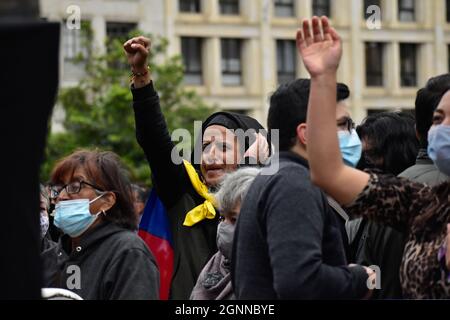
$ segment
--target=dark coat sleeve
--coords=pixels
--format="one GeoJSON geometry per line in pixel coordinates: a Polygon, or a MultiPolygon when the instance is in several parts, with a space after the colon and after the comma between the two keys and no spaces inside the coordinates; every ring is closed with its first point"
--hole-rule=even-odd
{"type": "MultiPolygon", "coordinates": [[[[362,298],[367,292],[367,275],[364,269],[359,266],[350,268],[346,265],[338,266],[329,265],[324,261],[322,252],[324,244],[324,232],[326,221],[325,215],[327,202],[318,189],[314,187],[306,176],[297,172],[293,172],[287,177],[281,177],[270,186],[273,191],[268,193],[263,209],[267,227],[267,240],[271,266],[273,271],[275,290],[279,299],[349,299],[362,298]],[[285,197],[292,194],[295,189],[295,197],[285,197]]],[[[335,229],[338,235],[339,230],[335,229]]]]}
{"type": "Polygon", "coordinates": [[[114,300],[155,300],[159,299],[159,272],[155,261],[153,257],[150,253],[143,250],[134,248],[127,250],[113,261],[111,265],[106,272],[104,276],[104,291],[107,296],[103,299],[114,300]]]}
{"type": "Polygon", "coordinates": [[[142,148],[145,154],[152,172],[153,181],[159,196],[166,207],[170,209],[183,194],[190,182],[183,164],[175,164],[172,160],[171,155],[175,146],[171,139],[165,119],[160,106],[160,100],[151,82],[150,84],[142,88],[136,89],[132,88],[134,114],[135,112],[136,133],[137,141],[142,148]]]}

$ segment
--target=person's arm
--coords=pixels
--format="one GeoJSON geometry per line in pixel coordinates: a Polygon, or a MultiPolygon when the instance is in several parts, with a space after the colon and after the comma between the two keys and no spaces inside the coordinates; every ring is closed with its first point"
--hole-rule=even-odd
{"type": "Polygon", "coordinates": [[[438,255],[438,259],[442,269],[444,271],[445,275],[445,281],[450,284],[450,224],[447,224],[447,236],[444,243],[439,250],[438,255]]]}
{"type": "MultiPolygon", "coordinates": [[[[447,226],[447,230],[446,247],[446,264],[447,270],[450,270],[450,224],[448,224],[447,226]]],[[[449,281],[450,279],[450,273],[449,275],[449,281]]]]}
{"type": "Polygon", "coordinates": [[[159,300],[159,273],[158,268],[154,259],[149,252],[137,248],[128,250],[111,262],[111,266],[105,272],[103,288],[105,297],[101,297],[106,300],[159,300]]]}
{"type": "Polygon", "coordinates": [[[328,205],[317,188],[314,188],[305,175],[293,171],[290,176],[275,182],[269,189],[276,189],[276,192],[271,192],[268,196],[263,209],[263,214],[266,218],[267,231],[267,241],[273,276],[274,287],[279,299],[358,299],[365,298],[369,291],[367,286],[368,272],[363,266],[335,266],[327,264],[323,259],[323,249],[325,222],[325,205],[328,205]],[[295,192],[296,196],[287,198],[286,194],[291,194],[295,192]]]}
{"type": "Polygon", "coordinates": [[[368,183],[369,175],[363,172],[344,165],[339,147],[336,131],[335,117],[336,101],[336,73],[342,54],[341,41],[336,31],[329,26],[328,19],[324,17],[320,19],[315,16],[312,20],[313,34],[311,34],[309,21],[303,21],[303,30],[297,31],[297,46],[306,67],[311,76],[311,86],[308,110],[308,145],[307,149],[311,172],[311,177],[314,183],[320,187],[328,194],[340,203],[345,204],[351,203],[363,190],[368,183]]]}
{"type": "Polygon", "coordinates": [[[151,169],[154,182],[159,196],[168,209],[175,203],[182,194],[188,184],[188,178],[185,170],[183,164],[175,164],[172,159],[172,152],[175,146],[172,140],[163,114],[160,105],[159,98],[151,80],[150,72],[147,68],[147,59],[150,49],[150,40],[143,37],[139,37],[128,40],[124,45],[124,48],[127,54],[128,60],[134,75],[132,79],[133,108],[135,113],[136,133],[137,141],[143,149],[151,169]]]}

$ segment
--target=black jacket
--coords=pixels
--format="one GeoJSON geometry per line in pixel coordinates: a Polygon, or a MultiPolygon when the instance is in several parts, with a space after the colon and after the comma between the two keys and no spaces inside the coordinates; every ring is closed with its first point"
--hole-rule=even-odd
{"type": "MultiPolygon", "coordinates": [[[[192,185],[184,165],[180,164],[174,164],[171,157],[175,146],[171,139],[160,105],[159,98],[152,83],[144,87],[137,89],[132,88],[136,126],[136,134],[138,142],[144,151],[152,172],[153,184],[168,213],[174,245],[174,270],[170,292],[170,299],[188,299],[204,266],[217,251],[216,236],[219,214],[213,220],[204,220],[191,227],[183,226],[186,214],[192,209],[203,203],[205,199],[198,195],[192,185]]],[[[216,112],[202,123],[202,134],[209,125],[217,124],[230,129],[252,129],[258,132],[263,128],[259,122],[248,116],[227,112],[216,112]]],[[[196,149],[200,152],[192,153],[198,157],[201,153],[202,141],[203,134],[197,137],[196,149]]],[[[245,137],[242,143],[245,150],[254,142],[254,138],[245,137]]],[[[250,158],[245,157],[242,166],[252,163],[250,158]]],[[[193,165],[198,170],[199,159],[193,158],[193,165]]]]}
{"type": "Polygon", "coordinates": [[[79,246],[72,250],[70,237],[62,236],[59,243],[55,244],[41,254],[44,267],[44,287],[60,288],[67,289],[79,295],[86,300],[142,299],[147,300],[159,298],[159,274],[155,260],[145,244],[136,233],[118,226],[113,223],[105,222],[88,231],[81,239],[79,246]]]}
{"type": "Polygon", "coordinates": [[[237,299],[341,299],[362,298],[367,292],[367,274],[361,266],[350,268],[347,265],[338,218],[329,206],[325,195],[311,183],[306,161],[293,153],[284,152],[279,155],[281,164],[276,175],[259,175],[252,185],[244,201],[235,231],[234,246],[232,261],[232,282],[237,299]]]}
{"type": "Polygon", "coordinates": [[[218,220],[218,214],[214,220],[204,220],[192,227],[182,226],[187,212],[206,201],[194,189],[183,165],[173,164],[171,157],[171,153],[174,146],[161,110],[158,96],[152,84],[138,89],[132,89],[136,126],[136,133],[137,139],[145,154],[152,171],[153,185],[157,192],[167,211],[170,223],[174,245],[174,271],[169,299],[188,299],[203,267],[217,251],[216,240],[216,235],[218,220]]]}

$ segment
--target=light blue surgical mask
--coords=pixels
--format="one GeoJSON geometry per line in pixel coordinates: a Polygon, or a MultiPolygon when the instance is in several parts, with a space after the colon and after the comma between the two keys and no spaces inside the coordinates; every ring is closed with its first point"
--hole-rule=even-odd
{"type": "Polygon", "coordinates": [[[81,199],[61,201],[55,205],[55,213],[56,211],[54,222],[55,226],[60,229],[63,233],[68,235],[73,238],[81,235],[95,222],[101,212],[93,215],[89,212],[90,204],[101,198],[104,193],[91,201],[88,199],[81,199]]]}
{"type": "Polygon", "coordinates": [[[345,131],[338,131],[339,144],[343,159],[346,165],[350,166],[355,168],[360,160],[362,152],[362,145],[358,135],[354,128],[351,132],[345,131]]]}
{"type": "Polygon", "coordinates": [[[438,125],[430,129],[428,135],[428,154],[440,172],[450,176],[450,125],[438,125]]]}

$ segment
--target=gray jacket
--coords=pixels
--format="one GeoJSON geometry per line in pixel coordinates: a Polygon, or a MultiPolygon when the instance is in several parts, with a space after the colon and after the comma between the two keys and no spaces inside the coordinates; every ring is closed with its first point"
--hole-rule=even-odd
{"type": "Polygon", "coordinates": [[[407,169],[398,176],[417,182],[432,185],[437,185],[448,180],[449,177],[440,172],[433,162],[428,156],[426,149],[421,149],[420,151],[415,165],[407,169]]]}

